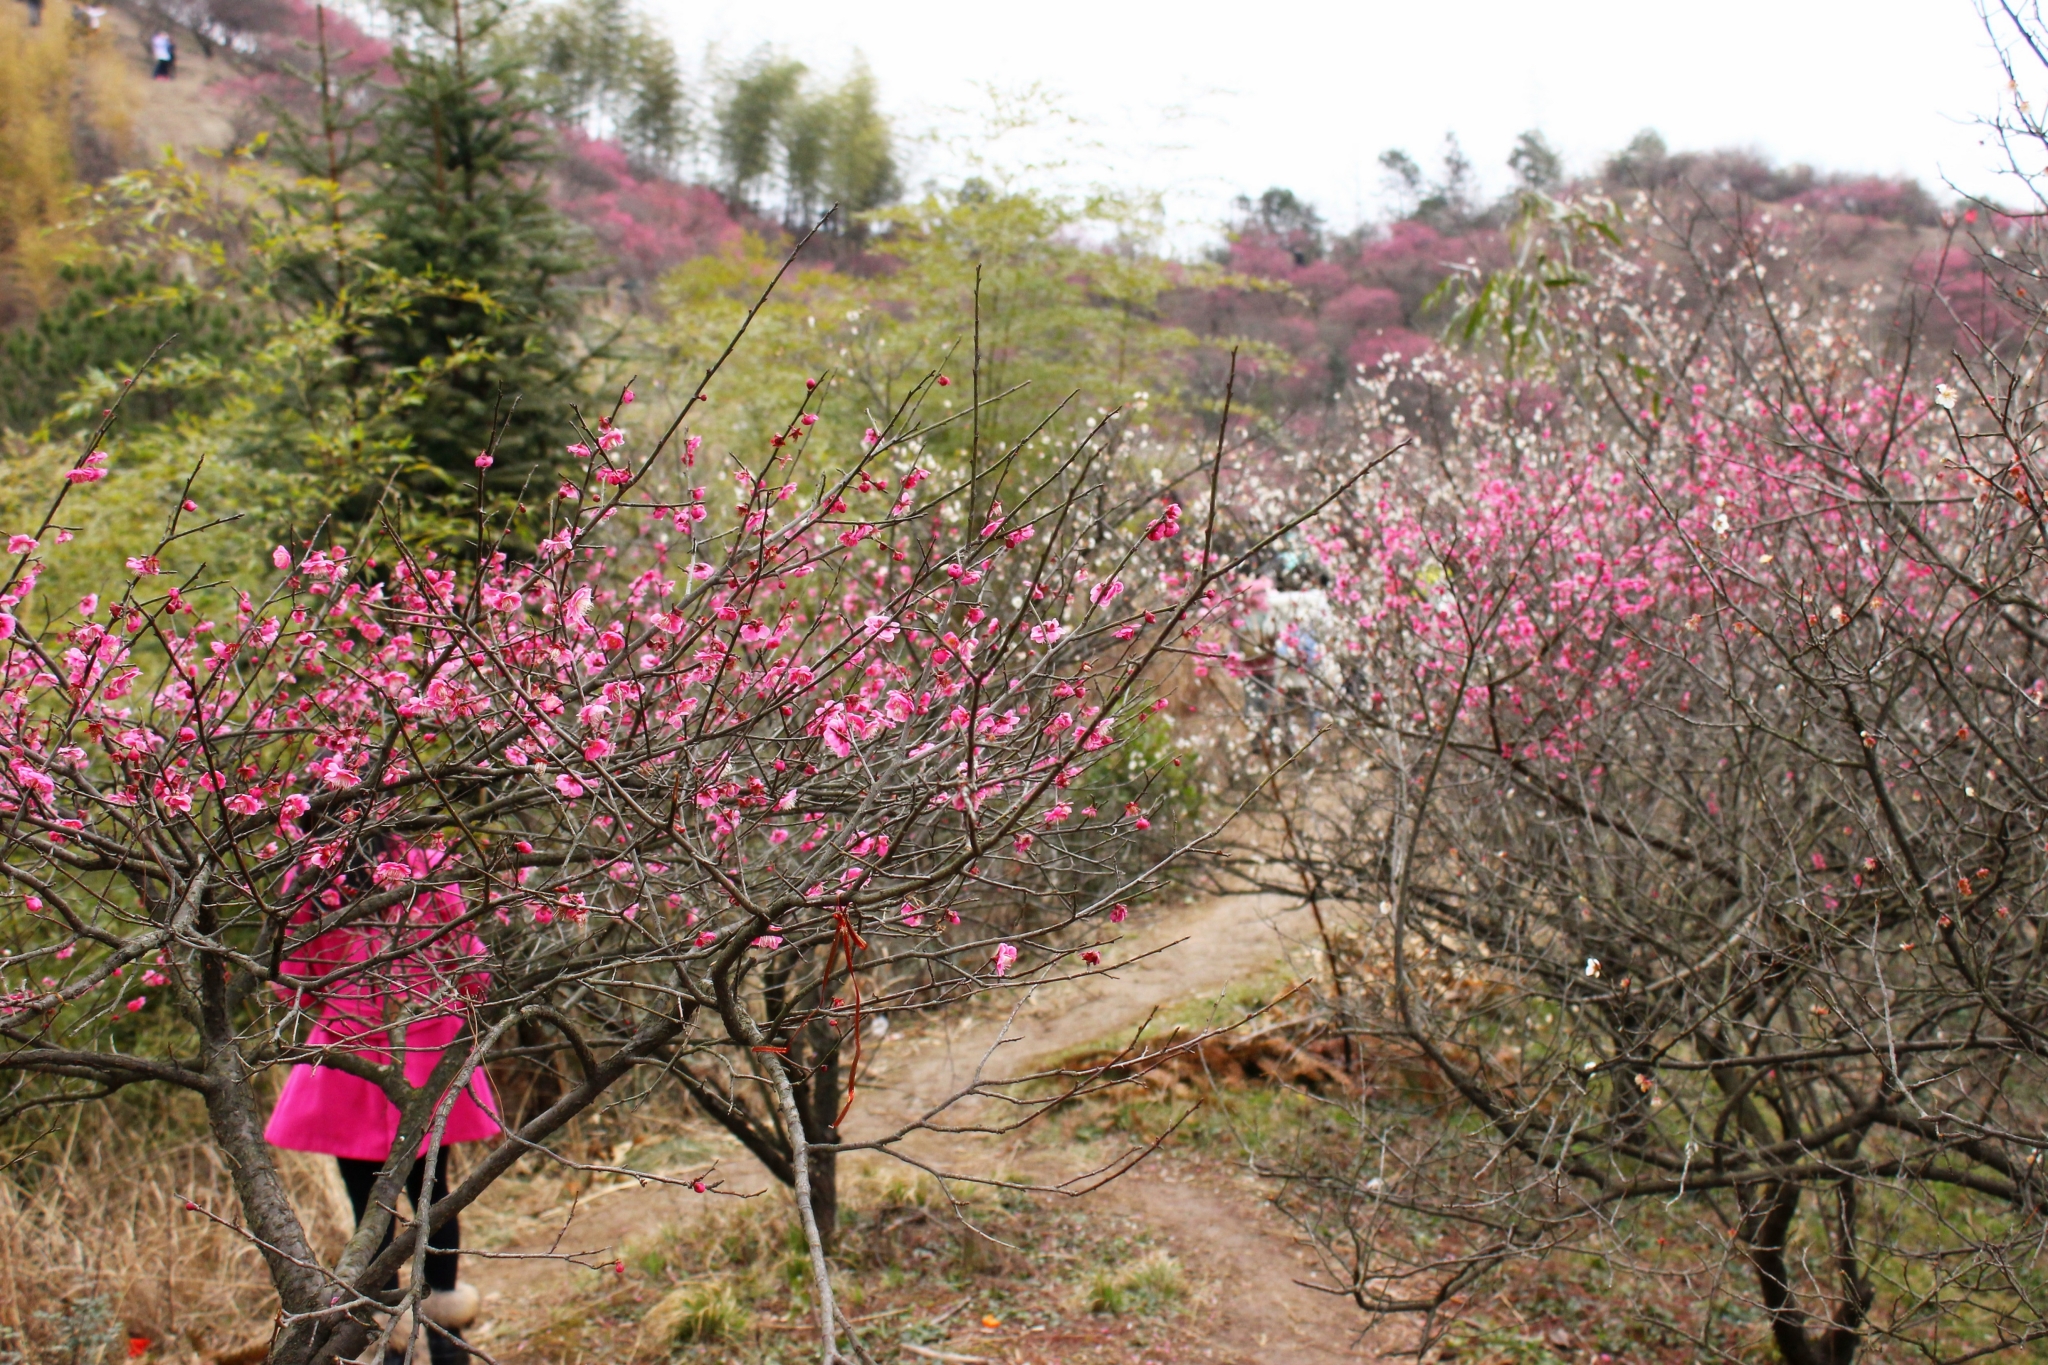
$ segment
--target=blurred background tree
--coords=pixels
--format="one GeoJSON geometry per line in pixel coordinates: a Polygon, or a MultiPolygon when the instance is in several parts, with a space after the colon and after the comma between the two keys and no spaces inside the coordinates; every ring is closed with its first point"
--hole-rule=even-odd
{"type": "MultiPolygon", "coordinates": [[[[1149,205],[1105,199],[1081,203],[974,182],[869,216],[868,252],[840,269],[821,259],[787,279],[756,324],[754,343],[722,377],[700,424],[734,446],[750,447],[778,428],[786,383],[829,373],[821,440],[848,442],[898,409],[936,367],[952,380],[923,414],[928,423],[965,414],[977,390],[987,403],[978,420],[955,420],[929,433],[919,453],[928,467],[963,467],[977,438],[984,455],[1022,443],[1057,444],[1122,409],[1114,432],[1144,439],[1163,414],[1189,402],[1200,408],[1220,391],[1220,353],[1161,315],[1166,296],[1218,276],[1211,267],[1177,265],[1142,247],[1154,224],[1149,205]],[[979,375],[973,335],[963,335],[961,317],[979,317],[979,375]],[[1087,239],[1107,235],[1122,244],[1105,249],[1087,239]],[[1062,403],[1060,412],[1041,429],[1044,412],[1062,403]]],[[[662,372],[686,372],[708,360],[781,262],[768,242],[753,236],[742,253],[702,257],[674,273],[666,290],[662,372]]]]}
{"type": "Polygon", "coordinates": [[[1562,156],[1540,130],[1531,129],[1520,134],[1507,159],[1508,166],[1514,172],[1518,187],[1526,192],[1549,193],[1562,185],[1565,179],[1562,156]]]}
{"type": "Polygon", "coordinates": [[[770,212],[774,193],[781,192],[780,219],[791,228],[806,226],[833,204],[841,209],[832,230],[859,238],[867,226],[862,215],[894,200],[902,190],[892,128],[880,109],[876,82],[864,63],[858,63],[836,87],[817,89],[803,64],[763,50],[728,75],[717,108],[714,138],[725,188],[735,201],[757,212],[770,212]]]}
{"type": "Polygon", "coordinates": [[[135,100],[107,32],[63,23],[37,25],[0,23],[0,326],[14,327],[33,322],[36,313],[66,292],[61,272],[68,255],[62,235],[53,233],[85,178],[105,175],[126,150],[135,100]]]}
{"type": "Polygon", "coordinates": [[[590,137],[616,141],[627,153],[636,172],[672,174],[695,145],[696,127],[674,45],[649,18],[619,0],[571,0],[536,12],[502,35],[502,60],[527,72],[536,102],[558,123],[581,128],[590,137]]]}

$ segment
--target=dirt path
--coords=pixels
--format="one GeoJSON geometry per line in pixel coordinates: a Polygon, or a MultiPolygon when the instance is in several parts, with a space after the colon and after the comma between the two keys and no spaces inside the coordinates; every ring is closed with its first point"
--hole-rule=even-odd
{"type": "MultiPolygon", "coordinates": [[[[1313,932],[1306,915],[1277,896],[1223,896],[1163,912],[1130,943],[1128,968],[1039,990],[1013,1020],[972,1019],[912,1040],[878,1061],[869,1078],[881,1101],[847,1124],[850,1139],[876,1135],[953,1094],[984,1064],[991,1078],[1025,1074],[1078,1048],[1125,1039],[1156,1010],[1216,1002],[1219,1023],[1232,1016],[1222,997],[1296,955],[1302,935],[1313,932]]],[[[1231,1153],[1193,1153],[1194,1161],[1152,1160],[1093,1196],[1152,1227],[1213,1294],[1203,1308],[1205,1359],[1224,1365],[1316,1365],[1375,1357],[1381,1347],[1358,1341],[1358,1314],[1346,1302],[1297,1284],[1313,1270],[1289,1230],[1264,1205],[1256,1190],[1232,1173],[1231,1153]]],[[[964,1169],[1014,1168],[1044,1181],[1076,1173],[1060,1152],[1023,1142],[952,1137],[915,1149],[964,1169]]]]}
{"type": "MultiPolygon", "coordinates": [[[[1110,960],[1129,964],[1094,977],[1040,987],[1014,1017],[963,1017],[939,1028],[891,1037],[872,1053],[846,1134],[855,1141],[884,1134],[959,1090],[981,1066],[992,1079],[1026,1074],[1071,1051],[1125,1037],[1157,1010],[1216,1000],[1219,1020],[1230,1016],[1222,1001],[1229,990],[1290,960],[1309,928],[1304,914],[1277,897],[1240,895],[1215,898],[1157,912],[1110,960]]],[[[1200,1309],[1205,1359],[1221,1365],[1315,1365],[1373,1358],[1383,1347],[1357,1341],[1358,1315],[1345,1302],[1296,1284],[1312,1270],[1295,1241],[1246,1183],[1230,1173],[1229,1153],[1190,1153],[1191,1160],[1152,1161],[1093,1196],[1152,1227],[1212,1293],[1200,1309]]],[[[562,1248],[618,1246],[638,1233],[687,1216],[702,1197],[658,1188],[604,1193],[581,1207],[562,1248]]],[[[1070,1155],[1026,1136],[1010,1138],[923,1137],[913,1151],[939,1165],[958,1170],[1019,1170],[1046,1181],[1074,1174],[1070,1155]]],[[[476,1268],[479,1286],[500,1302],[559,1293],[557,1277],[579,1273],[545,1261],[492,1261],[476,1268]]],[[[726,1161],[719,1172],[730,1188],[747,1192],[769,1188],[769,1178],[754,1162],[726,1161]]]]}
{"type": "Polygon", "coordinates": [[[1274,896],[1226,896],[1162,911],[1107,959],[1128,963],[1079,980],[1052,983],[1034,990],[1013,1018],[968,1017],[903,1040],[889,1040],[866,1073],[876,1101],[857,1109],[846,1130],[854,1141],[879,1135],[966,1085],[984,1064],[990,1078],[1021,1075],[1072,1050],[1110,1041],[1139,1027],[1156,1010],[1220,999],[1231,989],[1263,974],[1283,959],[1286,939],[1298,933],[1303,916],[1274,896]]]}
{"type": "Polygon", "coordinates": [[[1103,1191],[1111,1206],[1146,1223],[1166,1241],[1199,1282],[1212,1287],[1204,1308],[1203,1359],[1221,1365],[1321,1365],[1378,1359],[1396,1340],[1384,1331],[1362,1338],[1360,1313],[1347,1301],[1301,1284],[1314,1276],[1314,1263],[1288,1226],[1267,1206],[1253,1181],[1224,1162],[1184,1163],[1170,1160],[1145,1166],[1103,1191]]]}

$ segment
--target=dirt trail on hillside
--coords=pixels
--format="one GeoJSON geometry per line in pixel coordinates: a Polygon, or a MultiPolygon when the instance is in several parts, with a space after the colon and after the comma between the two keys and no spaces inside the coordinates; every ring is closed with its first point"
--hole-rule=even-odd
{"type": "Polygon", "coordinates": [[[1233,987],[1265,973],[1282,959],[1285,936],[1303,916],[1278,896],[1222,896],[1165,910],[1107,957],[1112,967],[1100,974],[1036,988],[1012,1018],[969,1016],[894,1044],[876,1056],[866,1075],[878,1101],[848,1120],[848,1136],[857,1141],[887,1130],[898,1117],[921,1111],[968,1083],[985,1060],[990,1077],[1015,1076],[1075,1049],[1110,1042],[1140,1026],[1155,1010],[1220,998],[1233,987]]]}
{"type": "MultiPolygon", "coordinates": [[[[1232,1017],[1221,1000],[1231,988],[1285,963],[1308,928],[1305,915],[1277,896],[1231,895],[1158,911],[1109,960],[1128,964],[1096,976],[1038,987],[1014,1016],[965,1016],[872,1046],[845,1136],[856,1141],[884,1135],[961,1089],[982,1066],[990,1080],[1027,1074],[1077,1049],[1125,1040],[1157,1010],[1216,1000],[1218,1023],[1232,1017]]],[[[1384,1347],[1358,1339],[1358,1313],[1344,1301],[1297,1284],[1313,1272],[1302,1248],[1244,1180],[1200,1171],[1228,1169],[1230,1153],[1195,1154],[1224,1158],[1216,1163],[1149,1162],[1091,1196],[1150,1226],[1213,1294],[1197,1310],[1205,1359],[1220,1365],[1313,1365],[1374,1358],[1384,1347]]],[[[1078,1173],[1070,1151],[1034,1141],[1034,1129],[1007,1138],[922,1134],[910,1150],[938,1167],[971,1172],[1014,1171],[1049,1184],[1078,1173]]],[[[702,1206],[702,1196],[660,1187],[603,1192],[582,1205],[560,1249],[614,1247],[702,1206]]],[[[471,1272],[491,1302],[549,1297],[570,1287],[562,1276],[590,1274],[544,1261],[484,1261],[471,1272]]],[[[719,1174],[729,1189],[749,1193],[771,1188],[759,1165],[741,1158],[722,1163],[719,1174]]]]}
{"type": "MultiPolygon", "coordinates": [[[[1097,976],[1040,988],[1013,1019],[967,1019],[911,1040],[871,1068],[868,1079],[882,1101],[846,1125],[850,1140],[875,1136],[957,1092],[985,1064],[992,1079],[1026,1074],[1080,1048],[1124,1042],[1155,1010],[1214,1001],[1219,1025],[1235,1017],[1222,998],[1232,989],[1284,963],[1311,926],[1305,913],[1276,896],[1231,895],[1164,911],[1129,944],[1130,965],[1097,976]]],[[[1298,1284],[1314,1271],[1301,1246],[1248,1182],[1228,1173],[1234,1153],[1216,1151],[1214,1163],[1149,1162],[1092,1196],[1149,1225],[1214,1294],[1199,1310],[1206,1359],[1222,1365],[1314,1365],[1374,1358],[1384,1347],[1359,1340],[1359,1314],[1347,1302],[1298,1284]]],[[[1012,1169],[1046,1182],[1078,1174],[1072,1158],[1025,1135],[1015,1139],[929,1138],[911,1150],[975,1172],[1012,1169]]]]}
{"type": "MultiPolygon", "coordinates": [[[[1217,1024],[1234,1017],[1223,999],[1230,989],[1284,964],[1311,924],[1282,897],[1246,895],[1214,898],[1162,914],[1130,943],[1130,967],[1040,989],[1014,1019],[966,1019],[941,1033],[916,1040],[871,1077],[884,1102],[847,1126],[853,1139],[875,1134],[962,1088],[986,1058],[989,1077],[1022,1074],[1081,1048],[1123,1041],[1156,1010],[1215,1001],[1217,1024]]],[[[1186,1173],[1170,1162],[1148,1162],[1093,1196],[1146,1223],[1215,1295],[1200,1313],[1205,1359],[1231,1365],[1314,1365],[1367,1358],[1379,1352],[1358,1339],[1358,1313],[1344,1301],[1295,1282],[1313,1272],[1296,1241],[1247,1182],[1197,1171],[1186,1173]]],[[[941,1156],[983,1171],[1009,1165],[1037,1179],[1060,1179],[1076,1172],[1061,1168],[1062,1153],[1024,1139],[1006,1141],[947,1138],[941,1156]]],[[[1230,1169],[1232,1152],[1214,1152],[1211,1169],[1230,1169]]]]}
{"type": "MultiPolygon", "coordinates": [[[[223,96],[216,84],[237,81],[240,74],[224,56],[207,56],[187,29],[172,28],[177,47],[176,79],[152,80],[149,37],[155,26],[123,9],[110,9],[102,19],[103,40],[121,55],[131,74],[127,84],[128,141],[124,161],[155,166],[169,150],[194,165],[203,165],[203,153],[225,151],[236,140],[235,99],[223,96]]],[[[62,6],[52,5],[49,13],[56,15],[62,6]]]]}

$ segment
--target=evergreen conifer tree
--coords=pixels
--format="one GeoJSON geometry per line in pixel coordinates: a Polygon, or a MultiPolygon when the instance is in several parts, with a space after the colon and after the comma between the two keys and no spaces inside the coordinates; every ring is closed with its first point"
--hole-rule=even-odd
{"type": "Polygon", "coordinates": [[[399,83],[382,101],[371,186],[360,201],[366,222],[379,238],[371,259],[399,275],[438,283],[405,311],[385,319],[370,337],[375,360],[386,367],[447,367],[406,416],[412,449],[395,482],[419,507],[466,507],[477,477],[476,457],[488,444],[496,454],[485,485],[497,497],[515,496],[529,481],[544,487],[567,437],[582,355],[574,339],[575,300],[567,278],[583,264],[570,223],[549,201],[543,175],[550,147],[543,112],[528,90],[524,73],[504,46],[489,41],[504,12],[493,0],[419,10],[412,38],[393,51],[399,83]]]}
{"type": "MultiPolygon", "coordinates": [[[[29,432],[57,415],[65,394],[92,371],[127,374],[167,340],[176,339],[170,353],[181,357],[226,355],[247,343],[233,304],[212,291],[196,289],[174,279],[155,262],[119,261],[68,265],[58,275],[68,292],[27,326],[0,334],[0,428],[29,432]]],[[[146,385],[123,405],[129,421],[161,420],[170,415],[177,396],[146,385]]]]}

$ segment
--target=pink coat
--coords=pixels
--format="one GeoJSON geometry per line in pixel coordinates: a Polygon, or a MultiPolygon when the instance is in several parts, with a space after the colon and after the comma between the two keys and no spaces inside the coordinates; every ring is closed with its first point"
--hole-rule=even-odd
{"type": "MultiPolygon", "coordinates": [[[[297,1003],[320,1011],[308,1045],[347,1044],[352,1052],[385,1066],[391,1062],[391,1041],[381,1024],[415,1013],[429,1001],[444,1000],[457,1005],[484,992],[490,977],[481,968],[487,951],[480,938],[457,930],[425,944],[419,951],[340,981],[319,992],[297,991],[297,1003]]],[[[397,1135],[399,1111],[376,1085],[338,1070],[314,1064],[293,1066],[265,1132],[274,1146],[364,1160],[385,1160],[397,1135]]],[[[449,885],[420,895],[411,905],[378,920],[329,931],[290,948],[281,966],[288,976],[320,976],[391,951],[408,938],[427,940],[436,926],[461,918],[465,905],[460,891],[449,885]]],[[[423,1085],[463,1026],[458,1014],[442,1013],[411,1019],[404,1032],[404,1072],[411,1085],[423,1085]]],[[[499,1134],[496,1102],[481,1066],[452,1105],[443,1135],[444,1144],[487,1139],[499,1134]]],[[[385,857],[423,878],[442,860],[442,853],[396,843],[385,857]]],[[[293,917],[294,928],[316,921],[319,912],[310,900],[293,917]]],[[[339,905],[339,893],[330,888],[321,892],[320,901],[339,905]]]]}

